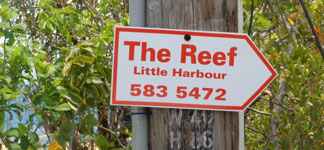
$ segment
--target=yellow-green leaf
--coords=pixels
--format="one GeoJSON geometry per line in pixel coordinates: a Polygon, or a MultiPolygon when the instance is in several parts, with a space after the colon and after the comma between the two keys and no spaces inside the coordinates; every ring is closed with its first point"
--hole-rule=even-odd
{"type": "Polygon", "coordinates": [[[68,103],[65,103],[61,104],[53,109],[57,110],[55,111],[67,111],[71,110],[71,108],[69,104],[68,103]]]}
{"type": "Polygon", "coordinates": [[[88,56],[80,55],[82,56],[77,56],[73,58],[73,63],[76,64],[80,65],[81,64],[85,63],[92,64],[94,62],[94,58],[88,56]]]}
{"type": "Polygon", "coordinates": [[[63,150],[62,145],[61,147],[55,139],[50,145],[49,144],[48,150],[63,150]]]}

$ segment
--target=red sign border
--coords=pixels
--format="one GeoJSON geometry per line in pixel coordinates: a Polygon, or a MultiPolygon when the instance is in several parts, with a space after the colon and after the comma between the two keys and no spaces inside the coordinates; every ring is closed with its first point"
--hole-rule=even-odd
{"type": "Polygon", "coordinates": [[[249,37],[249,36],[245,34],[231,33],[211,32],[191,31],[164,29],[143,28],[125,27],[115,27],[114,55],[113,58],[113,76],[112,82],[113,80],[112,88],[111,105],[117,105],[140,106],[163,107],[177,108],[194,109],[222,110],[231,111],[243,111],[271,82],[275,79],[278,74],[277,73],[267,60],[262,54],[249,37]],[[241,106],[226,106],[214,105],[192,104],[166,103],[162,102],[131,101],[123,100],[116,100],[116,92],[117,71],[118,53],[119,33],[121,32],[132,32],[147,33],[184,35],[187,34],[195,36],[216,37],[228,38],[243,39],[247,41],[247,42],[262,61],[270,71],[272,74],[260,88],[241,106]]]}

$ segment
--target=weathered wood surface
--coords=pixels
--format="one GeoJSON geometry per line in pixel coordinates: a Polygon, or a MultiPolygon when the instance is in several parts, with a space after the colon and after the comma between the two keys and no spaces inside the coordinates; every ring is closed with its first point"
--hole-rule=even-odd
{"type": "MultiPolygon", "coordinates": [[[[239,142],[239,124],[238,113],[234,112],[222,112],[194,110],[170,109],[160,109],[154,108],[151,109],[152,113],[149,118],[149,144],[150,150],[215,150],[238,150],[239,142]]],[[[211,31],[238,32],[238,7],[237,0],[146,0],[146,26],[149,27],[168,28],[179,29],[200,30],[211,31]]]]}

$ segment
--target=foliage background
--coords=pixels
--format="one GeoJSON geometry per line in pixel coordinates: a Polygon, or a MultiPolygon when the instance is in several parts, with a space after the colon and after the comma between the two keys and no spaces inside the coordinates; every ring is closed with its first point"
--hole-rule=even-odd
{"type": "Polygon", "coordinates": [[[0,35],[3,39],[0,63],[0,137],[2,145],[10,149],[37,149],[49,147],[49,149],[60,149],[68,147],[75,149],[79,149],[91,147],[95,144],[101,149],[121,148],[126,149],[130,146],[126,140],[130,135],[129,127],[123,123],[130,120],[128,108],[114,107],[109,107],[110,91],[111,64],[113,33],[114,25],[128,25],[127,2],[120,0],[83,1],[47,0],[12,0],[1,2],[0,16],[1,14],[0,35]],[[20,121],[18,124],[6,129],[4,127],[6,123],[16,120],[16,115],[20,121]],[[39,141],[39,131],[44,131],[47,140],[39,141]],[[28,116],[23,116],[29,119],[22,120],[22,112],[29,112],[28,116]]]}
{"type": "MultiPolygon", "coordinates": [[[[76,149],[89,149],[95,144],[101,149],[130,149],[129,140],[131,136],[130,126],[124,122],[130,121],[129,107],[109,107],[113,27],[117,25],[128,26],[128,0],[120,0],[11,0],[0,2],[0,35],[1,39],[0,66],[0,146],[18,150],[47,148],[51,150],[71,148],[76,149]],[[40,140],[44,135],[46,140],[40,140]]],[[[324,74],[323,61],[319,53],[307,22],[298,0],[255,0],[255,11],[251,37],[276,69],[279,74],[278,78],[264,91],[245,113],[245,145],[247,149],[324,149],[324,100],[323,85],[324,74]]],[[[307,0],[305,2],[314,22],[314,26],[322,44],[324,44],[324,0],[307,0]]],[[[244,0],[244,26],[246,32],[248,27],[251,4],[251,0],[244,0]]]]}
{"type": "MultiPolygon", "coordinates": [[[[324,100],[323,85],[324,75],[323,60],[320,55],[313,36],[301,6],[297,0],[255,0],[255,6],[252,38],[265,55],[274,66],[279,74],[277,78],[245,113],[246,149],[324,149],[324,100]]],[[[324,36],[323,32],[324,26],[324,0],[306,0],[305,4],[311,16],[313,23],[322,45],[324,44],[324,36]]],[[[245,11],[245,28],[247,32],[249,20],[251,1],[244,1],[245,11]]]]}

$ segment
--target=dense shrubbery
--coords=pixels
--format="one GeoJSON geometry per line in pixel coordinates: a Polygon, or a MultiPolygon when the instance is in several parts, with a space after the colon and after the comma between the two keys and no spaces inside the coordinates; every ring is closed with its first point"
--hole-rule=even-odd
{"type": "MultiPolygon", "coordinates": [[[[286,0],[268,0],[262,1],[258,0],[256,6],[253,27],[254,32],[252,37],[254,41],[262,50],[265,55],[274,66],[280,75],[277,78],[271,85],[246,112],[246,122],[245,126],[246,136],[246,149],[324,149],[324,86],[324,63],[319,52],[303,11],[298,1],[286,0]]],[[[319,0],[311,0],[306,3],[307,8],[312,17],[315,29],[320,38],[320,40],[324,45],[323,35],[324,23],[323,17],[324,9],[324,2],[319,0]]],[[[250,1],[245,1],[245,15],[250,15],[250,1]]],[[[249,20],[247,19],[245,25],[247,28],[249,20]]]]}
{"type": "MultiPolygon", "coordinates": [[[[100,149],[115,148],[130,149],[127,138],[131,137],[131,131],[124,121],[130,121],[129,108],[109,107],[112,45],[114,25],[128,25],[128,0],[68,0],[10,0],[1,2],[0,14],[1,18],[0,27],[1,46],[0,55],[0,144],[10,149],[38,149],[47,147],[51,149],[62,149],[73,145],[74,149],[88,148],[96,144],[100,149]],[[44,131],[43,136],[46,140],[40,141],[40,131],[44,131]],[[6,128],[10,123],[12,128],[6,128]]],[[[324,74],[323,61],[318,51],[303,12],[297,1],[289,0],[257,0],[254,18],[252,38],[279,73],[278,77],[251,106],[245,113],[245,131],[246,149],[324,149],[324,82],[324,74]]],[[[311,14],[316,32],[324,44],[324,8],[324,2],[320,0],[307,1],[307,7],[311,14]]],[[[245,27],[248,28],[251,1],[244,0],[245,27]]]]}
{"type": "Polygon", "coordinates": [[[2,1],[0,13],[1,17],[0,30],[0,36],[5,39],[2,47],[0,63],[0,140],[8,149],[38,149],[44,146],[53,149],[73,146],[74,149],[96,145],[102,149],[113,148],[127,148],[129,144],[126,140],[131,134],[123,123],[129,119],[129,109],[115,108],[109,108],[112,44],[114,25],[128,25],[128,16],[125,10],[127,3],[120,0],[82,1],[74,1],[30,0],[24,1],[20,0],[2,1]],[[9,129],[4,128],[5,123],[14,121],[21,122],[9,129]],[[40,142],[39,137],[39,131],[43,131],[47,140],[40,142]],[[28,119],[21,120],[23,116],[28,119]],[[24,111],[29,113],[23,115],[24,111]]]}

